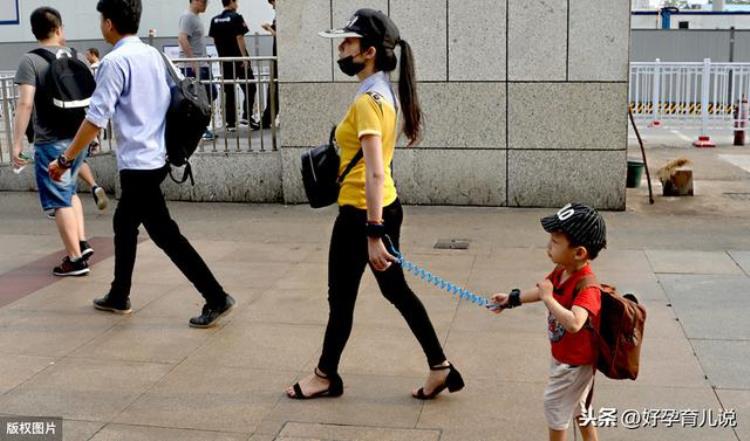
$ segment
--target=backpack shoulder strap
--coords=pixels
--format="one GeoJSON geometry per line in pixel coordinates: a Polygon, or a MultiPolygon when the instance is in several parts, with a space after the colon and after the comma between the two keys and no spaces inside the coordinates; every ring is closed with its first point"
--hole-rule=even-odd
{"type": "Polygon", "coordinates": [[[48,50],[41,47],[28,52],[39,56],[49,63],[52,63],[56,58],[57,57],[48,50]]]}

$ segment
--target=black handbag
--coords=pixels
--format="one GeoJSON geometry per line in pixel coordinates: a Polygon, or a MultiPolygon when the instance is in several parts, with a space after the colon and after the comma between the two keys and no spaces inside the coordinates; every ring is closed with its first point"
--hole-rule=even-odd
{"type": "Polygon", "coordinates": [[[309,202],[312,208],[319,208],[329,206],[338,200],[341,184],[346,176],[363,157],[363,152],[361,147],[341,175],[338,174],[340,166],[340,156],[335,144],[335,125],[330,133],[328,143],[308,150],[301,155],[301,170],[305,191],[309,202]]]}

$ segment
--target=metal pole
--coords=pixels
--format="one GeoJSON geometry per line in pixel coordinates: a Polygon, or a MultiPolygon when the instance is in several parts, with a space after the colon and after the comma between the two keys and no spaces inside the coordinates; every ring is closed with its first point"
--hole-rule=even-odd
{"type": "Polygon", "coordinates": [[[658,122],[659,118],[658,113],[660,109],[660,84],[661,76],[660,59],[657,58],[655,61],[654,72],[654,84],[652,94],[652,116],[653,122],[658,122]]]}
{"type": "Polygon", "coordinates": [[[702,119],[701,124],[701,135],[705,135],[708,122],[709,114],[708,112],[709,98],[710,76],[711,60],[707,58],[705,60],[704,58],[703,75],[701,86],[701,115],[702,119]]]}
{"type": "MultiPolygon", "coordinates": [[[[0,84],[2,87],[2,91],[3,111],[5,123],[6,137],[9,155],[9,163],[11,155],[10,153],[13,143],[13,139],[11,119],[12,115],[10,100],[14,97],[15,93],[14,87],[11,83],[11,79],[4,79],[0,84]]],[[[0,162],[3,162],[2,150],[0,148],[0,162]]],[[[29,123],[34,124],[31,120],[29,123]]]]}
{"type": "Polygon", "coordinates": [[[629,117],[632,125],[635,132],[641,149],[644,166],[646,172],[649,194],[649,203],[654,205],[654,200],[650,174],[647,161],[646,154],[643,142],[639,131],[636,125],[634,120],[633,113],[629,110],[629,117]]]}

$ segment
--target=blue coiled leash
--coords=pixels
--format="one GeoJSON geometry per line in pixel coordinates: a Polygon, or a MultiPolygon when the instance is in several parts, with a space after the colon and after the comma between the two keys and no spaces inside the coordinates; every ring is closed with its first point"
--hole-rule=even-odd
{"type": "Polygon", "coordinates": [[[383,239],[390,253],[396,257],[398,262],[404,270],[409,272],[424,280],[428,283],[434,285],[440,289],[460,298],[464,299],[483,307],[487,307],[494,304],[492,301],[482,296],[477,295],[466,289],[453,284],[439,277],[409,261],[396,249],[389,236],[385,235],[383,239]]]}

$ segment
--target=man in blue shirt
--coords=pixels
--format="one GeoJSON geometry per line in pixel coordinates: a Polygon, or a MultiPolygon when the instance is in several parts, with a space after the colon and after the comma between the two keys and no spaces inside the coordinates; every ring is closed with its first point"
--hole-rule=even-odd
{"type": "Polygon", "coordinates": [[[113,51],[103,58],[97,73],[97,87],[92,97],[87,116],[67,150],[49,165],[49,175],[58,180],[74,160],[107,124],[109,118],[113,119],[118,144],[116,151],[122,193],[114,217],[115,273],[109,294],[93,301],[96,309],[122,314],[131,312],[130,296],[132,274],[136,257],[138,226],[143,224],[154,243],[163,250],[204,297],[206,302],[200,315],[189,320],[191,326],[203,328],[212,326],[234,306],[234,299],[226,293],[197,252],[183,235],[169,214],[160,185],[170,170],[165,158],[165,120],[171,97],[170,87],[174,86],[166,70],[165,61],[157,50],[145,44],[136,36],[142,9],[141,0],[98,0],[97,9],[101,14],[101,31],[106,41],[114,45],[113,51]]]}

